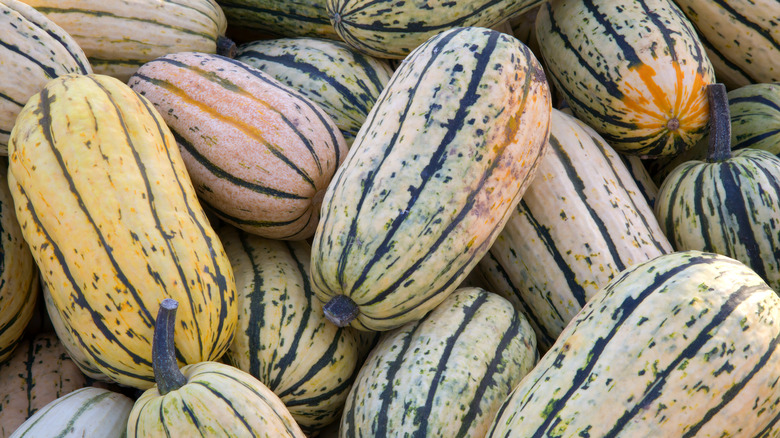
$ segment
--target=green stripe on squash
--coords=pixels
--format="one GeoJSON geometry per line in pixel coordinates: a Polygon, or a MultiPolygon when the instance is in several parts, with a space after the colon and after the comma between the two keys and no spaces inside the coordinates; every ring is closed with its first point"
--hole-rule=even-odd
{"type": "Polygon", "coordinates": [[[710,86],[711,126],[709,137],[709,149],[705,161],[693,160],[682,163],[665,178],[660,188],[654,213],[676,250],[696,250],[713,252],[737,259],[754,269],[774,290],[780,290],[780,262],[776,256],[780,248],[780,225],[776,219],[780,213],[780,158],[767,151],[748,148],[731,151],[731,121],[727,96],[723,83],[710,86]]]}
{"type": "Polygon", "coordinates": [[[616,2],[601,0],[559,0],[544,3],[539,10],[535,24],[538,42],[550,79],[578,118],[593,128],[614,148],[621,153],[651,157],[675,155],[692,146],[704,134],[708,119],[707,101],[704,87],[715,80],[713,69],[693,26],[671,0],[626,1],[616,2]]]}
{"type": "Polygon", "coordinates": [[[780,362],[780,299],[756,273],[740,262],[724,256],[696,251],[684,251],[664,255],[629,268],[611,281],[584,307],[537,365],[514,390],[496,415],[487,437],[597,436],[601,437],[636,436],[765,436],[779,418],[776,385],[780,362]]]}
{"type": "Polygon", "coordinates": [[[346,304],[344,315],[326,303],[326,312],[336,324],[349,324],[361,330],[388,330],[424,316],[458,286],[488,249],[527,186],[539,162],[549,130],[550,98],[543,71],[530,50],[512,37],[487,29],[472,27],[442,32],[417,48],[396,71],[369,114],[342,166],[338,169],[324,197],[321,221],[312,244],[312,286],[323,304],[340,295],[346,304]],[[349,320],[354,310],[346,298],[360,307],[356,318],[349,320]]]}

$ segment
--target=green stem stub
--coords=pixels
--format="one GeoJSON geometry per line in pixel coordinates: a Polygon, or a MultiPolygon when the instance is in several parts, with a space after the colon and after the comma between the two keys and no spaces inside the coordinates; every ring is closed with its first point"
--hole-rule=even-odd
{"type": "Polygon", "coordinates": [[[711,163],[720,162],[731,158],[731,125],[729,105],[727,93],[725,86],[721,83],[707,85],[707,93],[710,109],[710,119],[709,123],[710,127],[707,161],[711,163]]]}
{"type": "Polygon", "coordinates": [[[348,297],[344,295],[337,295],[328,301],[323,307],[323,311],[327,319],[339,327],[345,327],[359,315],[359,309],[356,303],[348,297]]]}
{"type": "Polygon", "coordinates": [[[188,382],[179,369],[175,354],[174,337],[174,332],[178,302],[167,297],[162,302],[156,319],[153,337],[152,354],[153,369],[158,391],[162,396],[180,388],[188,382]]]}

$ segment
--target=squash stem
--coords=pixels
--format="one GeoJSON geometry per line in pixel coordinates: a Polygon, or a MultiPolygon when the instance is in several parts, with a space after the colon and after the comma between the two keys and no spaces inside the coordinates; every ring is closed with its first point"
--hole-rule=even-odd
{"type": "Polygon", "coordinates": [[[728,98],[725,86],[721,83],[716,83],[707,85],[707,93],[710,109],[710,128],[707,161],[713,163],[724,161],[731,158],[731,128],[728,98]]]}
{"type": "Polygon", "coordinates": [[[216,54],[229,58],[235,58],[237,51],[237,46],[235,42],[223,35],[219,35],[217,38],[217,43],[216,54]]]}
{"type": "Polygon", "coordinates": [[[175,354],[174,337],[174,331],[178,302],[173,299],[167,298],[162,301],[157,317],[153,337],[152,354],[153,370],[158,392],[163,395],[180,388],[188,382],[179,369],[175,354]]]}
{"type": "Polygon", "coordinates": [[[348,297],[344,295],[337,295],[328,301],[323,307],[323,311],[327,319],[339,327],[345,327],[359,315],[359,309],[356,303],[348,297]]]}

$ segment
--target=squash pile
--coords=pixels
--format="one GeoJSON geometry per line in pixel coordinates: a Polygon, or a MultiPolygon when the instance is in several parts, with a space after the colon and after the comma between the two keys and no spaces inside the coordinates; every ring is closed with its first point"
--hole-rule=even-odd
{"type": "Polygon", "coordinates": [[[780,6],[776,1],[694,0],[479,0],[471,1],[323,0],[99,0],[0,0],[0,438],[56,436],[475,437],[780,437],[780,59],[780,6]]]}

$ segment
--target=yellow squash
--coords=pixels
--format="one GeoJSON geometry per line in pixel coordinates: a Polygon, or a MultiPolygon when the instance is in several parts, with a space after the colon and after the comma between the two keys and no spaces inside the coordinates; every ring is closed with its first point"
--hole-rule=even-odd
{"type": "Polygon", "coordinates": [[[116,79],[102,75],[66,75],[49,82],[41,92],[31,98],[20,114],[9,144],[10,163],[9,184],[15,201],[17,217],[59,315],[78,348],[103,373],[119,383],[140,388],[152,387],[151,342],[155,312],[163,298],[174,298],[183,303],[177,339],[177,358],[187,364],[221,357],[231,341],[237,318],[236,295],[232,268],[197,199],[173,135],[150,103],[116,79]]]}

